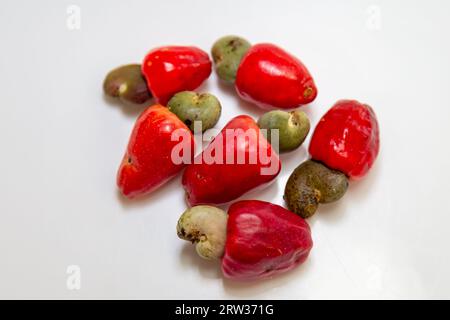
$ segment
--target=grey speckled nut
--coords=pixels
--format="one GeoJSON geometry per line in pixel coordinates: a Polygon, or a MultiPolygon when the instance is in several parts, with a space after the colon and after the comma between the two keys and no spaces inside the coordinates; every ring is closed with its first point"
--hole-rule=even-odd
{"type": "Polygon", "coordinates": [[[310,131],[310,123],[306,114],[302,111],[297,110],[290,112],[275,110],[266,113],[260,117],[258,124],[261,129],[267,129],[267,140],[271,143],[272,131],[274,129],[279,129],[279,148],[282,152],[294,150],[302,144],[310,131]]]}
{"type": "Polygon", "coordinates": [[[218,99],[214,95],[207,93],[198,93],[190,91],[184,91],[176,94],[171,98],[167,105],[169,110],[178,116],[178,118],[184,122],[193,132],[194,130],[196,121],[201,121],[201,128],[203,132],[215,126],[219,119],[221,114],[221,105],[218,99]]]}
{"type": "Polygon", "coordinates": [[[141,66],[138,64],[129,64],[117,68],[109,72],[104,81],[103,86],[105,94],[112,97],[120,98],[121,100],[137,104],[142,104],[151,98],[151,94],[148,89],[146,82],[141,72],[141,66]]]}
{"type": "Polygon", "coordinates": [[[193,207],[184,212],[180,218],[177,225],[177,233],[178,237],[196,244],[197,253],[202,257],[206,259],[219,259],[223,256],[226,238],[227,216],[226,212],[216,207],[202,205],[193,207]]]}
{"type": "Polygon", "coordinates": [[[290,210],[304,218],[308,218],[314,214],[318,207],[319,203],[328,203],[336,201],[344,195],[348,187],[348,178],[341,171],[333,170],[318,162],[313,160],[308,160],[295,169],[289,178],[285,188],[284,198],[290,210]]]}
{"type": "Polygon", "coordinates": [[[239,65],[242,59],[246,52],[250,49],[251,45],[248,41],[240,37],[236,36],[225,36],[216,41],[213,46],[211,52],[215,65],[215,69],[220,79],[224,80],[226,82],[230,83],[234,83],[239,65]]]}

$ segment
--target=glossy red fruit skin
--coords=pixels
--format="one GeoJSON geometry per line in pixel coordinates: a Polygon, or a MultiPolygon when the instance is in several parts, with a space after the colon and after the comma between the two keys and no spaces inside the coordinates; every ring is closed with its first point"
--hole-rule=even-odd
{"type": "Polygon", "coordinates": [[[145,110],[138,118],[133,129],[128,145],[117,175],[117,184],[122,194],[129,198],[152,192],[172,178],[184,168],[185,164],[175,164],[171,159],[172,148],[180,142],[172,141],[171,137],[173,132],[178,129],[186,133],[186,137],[188,137],[192,150],[194,150],[195,144],[193,135],[187,126],[165,107],[160,105],[154,105],[145,110]]]}
{"type": "Polygon", "coordinates": [[[183,186],[186,191],[186,198],[189,205],[193,206],[203,204],[208,204],[215,205],[227,203],[236,199],[252,189],[269,183],[278,175],[281,169],[281,162],[277,154],[272,148],[270,144],[262,135],[256,122],[250,117],[245,115],[241,115],[232,119],[196,159],[193,164],[189,165],[184,172],[182,182],[183,186]],[[234,138],[226,139],[226,133],[228,129],[233,130],[240,129],[244,132],[249,129],[253,130],[259,137],[258,141],[254,144],[248,143],[238,143],[238,135],[234,138]],[[234,159],[238,158],[237,153],[245,154],[245,159],[250,159],[251,155],[260,152],[268,157],[264,165],[258,155],[254,163],[245,162],[240,164],[236,163],[226,164],[227,155],[234,153],[234,159]],[[211,152],[214,145],[220,146],[223,151],[221,157],[223,163],[197,163],[206,153],[211,152]],[[261,170],[264,166],[266,168],[271,167],[276,169],[270,174],[261,174],[261,170]]]}
{"type": "Polygon", "coordinates": [[[371,107],[354,100],[340,100],[322,117],[314,131],[309,148],[309,152],[314,159],[322,162],[331,168],[341,171],[353,179],[358,179],[364,176],[372,166],[379,152],[379,146],[380,142],[379,133],[379,127],[376,115],[371,107]]]}
{"type": "Polygon", "coordinates": [[[313,79],[309,72],[299,59],[288,53],[279,47],[272,44],[262,43],[262,44],[253,45],[243,58],[238,69],[235,84],[236,89],[241,98],[255,104],[264,109],[292,109],[311,102],[317,97],[317,89],[313,79]]]}
{"type": "Polygon", "coordinates": [[[230,206],[228,211],[227,236],[224,255],[222,259],[222,270],[225,277],[237,280],[253,280],[263,278],[287,271],[304,262],[308,256],[313,244],[309,224],[299,216],[280,206],[262,201],[250,200],[237,202],[230,206]]]}
{"type": "Polygon", "coordinates": [[[200,86],[210,75],[212,63],[207,53],[196,47],[176,46],[166,46],[154,49],[147,54],[142,64],[142,72],[146,79],[148,87],[159,104],[166,105],[172,96],[180,91],[193,90],[200,86]]]}

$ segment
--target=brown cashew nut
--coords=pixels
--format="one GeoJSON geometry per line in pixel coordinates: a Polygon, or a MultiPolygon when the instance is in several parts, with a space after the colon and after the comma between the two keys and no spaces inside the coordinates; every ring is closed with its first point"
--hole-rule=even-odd
{"type": "Polygon", "coordinates": [[[141,66],[138,64],[129,64],[117,68],[109,72],[104,81],[103,86],[105,94],[112,97],[119,98],[124,101],[125,101],[137,104],[142,104],[151,98],[151,94],[148,89],[146,82],[141,72],[141,66]]]}
{"type": "Polygon", "coordinates": [[[284,198],[290,210],[304,218],[309,218],[315,213],[318,207],[319,203],[328,203],[336,201],[344,195],[348,187],[348,179],[345,174],[339,171],[330,169],[321,163],[313,160],[308,160],[295,169],[289,178],[285,188],[284,198]]]}

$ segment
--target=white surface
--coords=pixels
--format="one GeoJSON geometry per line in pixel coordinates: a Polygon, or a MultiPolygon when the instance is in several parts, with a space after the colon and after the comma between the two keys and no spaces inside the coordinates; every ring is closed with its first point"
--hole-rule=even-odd
{"type": "MultiPolygon", "coordinates": [[[[0,16],[0,84],[2,95],[0,111],[1,174],[0,185],[0,298],[230,298],[450,298],[450,236],[449,175],[450,63],[448,1],[211,1],[26,1],[2,1],[0,16]],[[218,264],[204,262],[197,257],[192,246],[179,240],[175,232],[176,221],[185,207],[180,179],[176,179],[144,200],[129,203],[121,200],[116,191],[115,177],[133,122],[141,109],[124,108],[103,98],[101,86],[104,76],[112,68],[128,62],[139,62],[152,47],[168,44],[196,45],[208,51],[214,40],[225,34],[241,34],[253,42],[274,42],[300,57],[314,75],[320,95],[306,110],[314,125],[325,111],[339,98],[353,98],[371,104],[377,113],[381,129],[381,153],[372,171],[363,181],[352,183],[344,198],[336,204],[325,206],[310,220],[315,244],[308,262],[296,270],[269,280],[246,285],[222,280],[218,264]],[[81,30],[68,30],[66,9],[71,3],[81,7],[81,30]],[[70,264],[81,267],[81,290],[68,290],[66,269],[70,264]],[[381,10],[380,25],[376,20],[377,10],[381,10]]],[[[219,128],[235,115],[245,113],[258,117],[262,111],[238,99],[232,90],[219,85],[214,73],[201,89],[216,94],[224,106],[219,128]]],[[[246,196],[282,204],[282,190],[290,172],[308,156],[303,148],[282,157],[284,167],[276,183],[262,192],[246,196]]]]}

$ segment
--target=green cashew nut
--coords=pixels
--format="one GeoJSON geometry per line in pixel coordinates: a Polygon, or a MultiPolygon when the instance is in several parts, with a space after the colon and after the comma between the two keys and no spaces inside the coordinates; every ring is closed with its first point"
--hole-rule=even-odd
{"type": "Polygon", "coordinates": [[[141,66],[138,64],[129,64],[117,68],[109,72],[105,79],[103,84],[104,92],[109,96],[119,98],[124,101],[131,102],[137,104],[142,104],[151,98],[151,94],[148,89],[146,82],[141,72],[141,66]]]}
{"type": "Polygon", "coordinates": [[[202,258],[209,259],[219,259],[223,256],[226,238],[227,216],[226,212],[216,207],[200,205],[191,208],[184,212],[178,221],[177,228],[177,233],[178,237],[196,244],[196,251],[202,258]]]}
{"type": "Polygon", "coordinates": [[[247,40],[237,36],[225,36],[216,41],[213,46],[211,50],[212,57],[215,64],[215,69],[220,79],[224,80],[225,82],[232,83],[235,81],[237,71],[240,63],[242,59],[246,52],[250,49],[251,45],[247,40]]]}
{"type": "Polygon", "coordinates": [[[308,160],[295,169],[289,178],[285,188],[284,198],[290,210],[304,218],[308,218],[314,214],[318,207],[319,203],[328,203],[336,201],[344,195],[348,187],[348,179],[345,174],[339,171],[333,170],[318,162],[313,160],[308,160]]]}
{"type": "Polygon", "coordinates": [[[167,105],[170,111],[177,115],[190,129],[192,131],[194,131],[195,121],[201,121],[201,127],[203,133],[206,130],[215,126],[219,119],[221,114],[221,105],[218,99],[214,95],[207,93],[200,94],[192,91],[184,91],[176,94],[171,98],[167,105]]]}
{"type": "Polygon", "coordinates": [[[296,149],[303,143],[309,132],[310,128],[310,123],[306,114],[302,111],[297,110],[290,112],[275,110],[266,113],[260,117],[258,124],[261,129],[267,129],[267,138],[270,143],[271,141],[271,130],[275,129],[279,129],[279,147],[280,151],[290,151],[296,149]]]}

